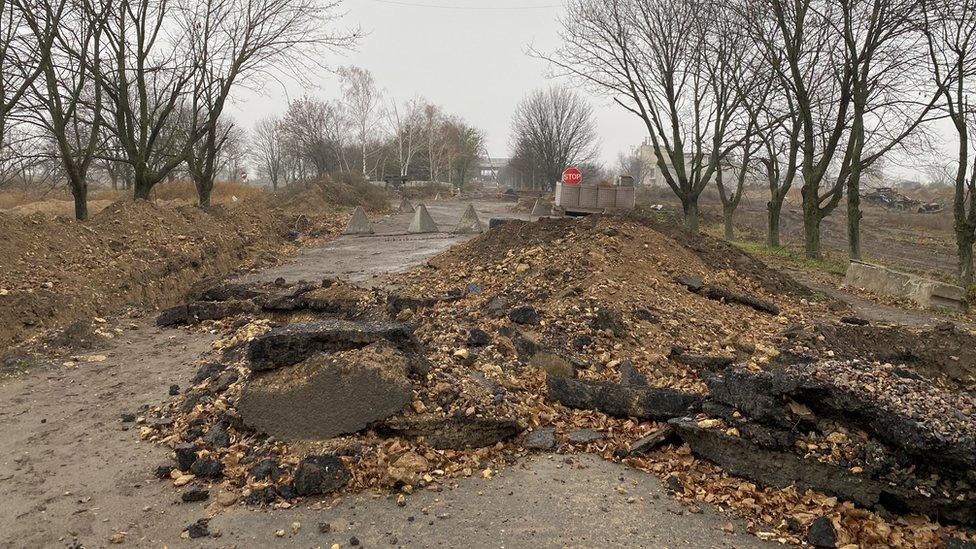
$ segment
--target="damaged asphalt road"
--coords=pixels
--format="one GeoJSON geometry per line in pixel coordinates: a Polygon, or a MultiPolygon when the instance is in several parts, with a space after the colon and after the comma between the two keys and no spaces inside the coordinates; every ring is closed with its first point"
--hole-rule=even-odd
{"type": "MultiPolygon", "coordinates": [[[[90,547],[110,546],[112,538],[134,547],[180,546],[182,530],[208,516],[205,506],[222,497],[218,490],[210,490],[208,501],[183,503],[179,491],[150,477],[155,466],[169,460],[166,449],[140,441],[131,422],[144,408],[167,399],[172,385],[187,387],[199,368],[192,362],[210,348],[214,335],[154,327],[153,319],[120,321],[121,333],[89,363],[83,358],[73,366],[38,365],[27,375],[0,381],[0,547],[64,547],[75,543],[90,547]]],[[[766,544],[709,509],[694,514],[670,499],[657,478],[592,456],[541,456],[490,479],[470,479],[442,492],[420,492],[403,508],[390,499],[374,499],[368,494],[345,498],[334,510],[298,508],[271,511],[242,507],[223,512],[204,526],[221,537],[194,539],[195,546],[249,546],[271,544],[303,547],[336,543],[347,548],[355,536],[361,546],[448,547],[460,540],[475,546],[594,546],[598,545],[700,547],[758,547],[766,544]],[[580,516],[601,516],[600,527],[578,520],[580,516]]],[[[321,278],[343,269],[341,262],[326,262],[318,250],[311,250],[283,269],[313,272],[321,278]]],[[[353,239],[359,278],[373,278],[370,272],[388,268],[387,259],[362,253],[353,239]]],[[[441,249],[427,240],[413,239],[409,255],[418,262],[441,249]]],[[[443,204],[431,209],[436,220],[461,212],[463,204],[443,204]]],[[[280,271],[261,275],[271,280],[281,275],[280,271]]]]}

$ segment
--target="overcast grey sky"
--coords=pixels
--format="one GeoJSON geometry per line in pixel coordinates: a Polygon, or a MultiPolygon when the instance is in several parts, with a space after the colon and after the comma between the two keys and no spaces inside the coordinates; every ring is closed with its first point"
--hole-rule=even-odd
{"type": "MultiPolygon", "coordinates": [[[[370,70],[384,93],[400,102],[420,95],[450,113],[460,115],[486,133],[489,153],[495,158],[509,156],[509,135],[511,115],[519,100],[530,91],[557,82],[572,85],[571,80],[547,80],[547,63],[525,54],[530,45],[541,51],[551,51],[558,46],[561,29],[557,21],[563,10],[558,0],[344,0],[345,25],[361,27],[366,34],[355,51],[344,56],[332,55],[324,61],[330,66],[356,65],[370,70]]],[[[589,96],[598,120],[603,161],[612,168],[618,154],[642,143],[646,131],[638,119],[606,99],[589,96]]],[[[283,113],[289,99],[306,93],[301,86],[291,84],[286,88],[270,87],[260,96],[242,92],[234,106],[234,117],[248,129],[263,116],[283,113]]],[[[910,155],[887,162],[887,170],[890,176],[927,179],[926,168],[931,159],[910,155]]],[[[333,75],[325,72],[314,79],[318,89],[307,90],[310,95],[328,99],[339,96],[338,82],[333,75]]],[[[951,126],[938,124],[937,133],[951,136],[951,126]]],[[[951,141],[944,146],[950,159],[953,154],[951,141]]]]}
{"type": "MultiPolygon", "coordinates": [[[[346,56],[333,56],[327,61],[330,66],[353,64],[371,70],[381,90],[401,101],[418,95],[454,114],[458,114],[486,133],[489,153],[494,157],[508,157],[511,114],[519,101],[528,91],[553,84],[546,77],[546,64],[525,54],[529,45],[548,52],[558,45],[559,29],[556,20],[562,9],[554,0],[345,0],[346,24],[361,25],[366,34],[357,50],[346,56]]],[[[643,130],[640,121],[603,99],[592,98],[591,102],[597,115],[602,142],[603,158],[609,163],[615,160],[617,154],[643,142],[643,130]]],[[[286,91],[276,87],[268,88],[262,97],[243,93],[235,105],[235,118],[249,129],[260,117],[283,112],[288,100],[302,94],[301,86],[290,85],[286,91]]],[[[317,80],[319,88],[308,93],[325,98],[337,97],[338,82],[331,74],[324,74],[317,80]]]]}

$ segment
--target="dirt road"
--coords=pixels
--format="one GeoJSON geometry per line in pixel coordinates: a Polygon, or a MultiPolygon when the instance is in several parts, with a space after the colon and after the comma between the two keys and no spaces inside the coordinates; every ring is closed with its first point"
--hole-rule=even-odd
{"type": "MultiPolygon", "coordinates": [[[[140,441],[136,430],[124,430],[121,415],[165,400],[171,384],[186,387],[194,371],[193,361],[209,349],[212,335],[154,328],[150,318],[120,319],[124,331],[107,348],[96,350],[69,367],[60,359],[48,364],[33,364],[27,373],[0,382],[0,547],[109,547],[111,538],[124,531],[123,546],[288,547],[351,546],[353,537],[363,546],[442,547],[492,547],[551,546],[756,547],[764,544],[737,524],[727,533],[728,519],[709,508],[694,514],[675,503],[654,477],[589,456],[542,455],[505,470],[491,480],[470,479],[440,493],[426,492],[411,497],[402,509],[385,494],[366,494],[345,498],[331,508],[327,502],[308,502],[289,510],[268,511],[240,506],[223,511],[210,523],[210,531],[221,535],[199,541],[181,541],[180,532],[190,523],[210,515],[205,503],[179,503],[179,492],[169,483],[152,479],[153,468],[170,460],[163,448],[140,441]]],[[[379,283],[384,273],[406,269],[464,239],[444,236],[414,237],[379,236],[368,238],[344,237],[322,248],[311,249],[283,267],[248,275],[253,279],[342,277],[360,282],[379,283]]],[[[444,230],[462,213],[463,203],[436,203],[430,211],[444,230]]],[[[381,236],[402,233],[410,216],[393,216],[377,224],[381,236]]],[[[506,211],[507,204],[478,203],[483,220],[506,211]]]]}

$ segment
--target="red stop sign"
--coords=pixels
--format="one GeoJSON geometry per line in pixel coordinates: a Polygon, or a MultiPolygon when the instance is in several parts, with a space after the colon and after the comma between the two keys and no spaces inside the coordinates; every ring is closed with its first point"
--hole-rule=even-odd
{"type": "Polygon", "coordinates": [[[567,169],[563,172],[562,179],[562,183],[568,185],[578,185],[582,183],[582,172],[578,168],[572,167],[567,169]]]}

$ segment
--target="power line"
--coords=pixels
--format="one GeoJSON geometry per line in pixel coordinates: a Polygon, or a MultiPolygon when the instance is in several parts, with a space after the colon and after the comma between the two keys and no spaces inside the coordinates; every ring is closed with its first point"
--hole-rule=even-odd
{"type": "Polygon", "coordinates": [[[487,7],[481,6],[457,6],[417,3],[394,0],[370,0],[378,3],[409,7],[465,11],[512,11],[531,10],[560,8],[565,7],[561,4],[538,5],[528,6],[517,6],[507,7],[491,6],[487,7]]]}

